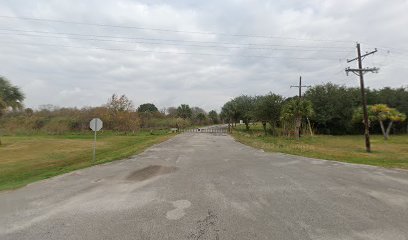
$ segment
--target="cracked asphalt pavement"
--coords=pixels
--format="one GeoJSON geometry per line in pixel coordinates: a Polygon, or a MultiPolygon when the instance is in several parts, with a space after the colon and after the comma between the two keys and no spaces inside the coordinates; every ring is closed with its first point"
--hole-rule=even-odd
{"type": "Polygon", "coordinates": [[[20,240],[75,239],[185,239],[189,240],[208,239],[349,239],[382,239],[403,240],[408,239],[408,171],[388,169],[313,159],[276,153],[267,153],[235,142],[233,138],[226,134],[185,133],[150,148],[141,154],[131,158],[76,171],[32,184],[17,190],[0,192],[0,240],[16,239],[20,240]]]}

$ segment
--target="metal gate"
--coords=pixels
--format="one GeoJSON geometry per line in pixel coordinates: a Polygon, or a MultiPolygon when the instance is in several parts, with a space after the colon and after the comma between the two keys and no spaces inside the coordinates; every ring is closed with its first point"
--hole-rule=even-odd
{"type": "Polygon", "coordinates": [[[184,129],[178,129],[178,132],[185,133],[226,133],[224,134],[229,133],[228,127],[215,127],[211,128],[202,128],[184,129]]]}

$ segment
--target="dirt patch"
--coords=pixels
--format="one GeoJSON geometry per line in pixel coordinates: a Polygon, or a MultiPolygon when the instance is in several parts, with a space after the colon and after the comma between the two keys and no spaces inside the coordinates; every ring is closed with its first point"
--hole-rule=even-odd
{"type": "Polygon", "coordinates": [[[177,170],[177,167],[169,166],[171,167],[156,165],[151,165],[149,166],[135,171],[130,174],[127,178],[127,180],[136,181],[143,181],[151,178],[157,176],[166,174],[171,173],[177,170]]]}

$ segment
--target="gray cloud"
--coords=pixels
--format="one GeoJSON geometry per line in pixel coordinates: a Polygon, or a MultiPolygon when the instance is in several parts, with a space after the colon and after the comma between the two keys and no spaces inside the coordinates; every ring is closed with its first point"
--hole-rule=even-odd
{"type": "Polygon", "coordinates": [[[345,76],[346,58],[355,57],[355,42],[359,40],[366,51],[378,47],[379,53],[365,60],[366,66],[377,66],[381,68],[380,73],[367,75],[367,85],[374,88],[389,86],[397,87],[407,85],[408,33],[405,29],[408,24],[408,1],[399,0],[393,1],[368,0],[354,1],[325,1],[321,0],[305,1],[181,1],[133,1],[129,0],[115,1],[48,1],[42,0],[36,1],[10,0],[0,2],[0,16],[19,16],[125,26],[135,26],[176,30],[180,32],[91,26],[41,21],[1,18],[0,25],[0,59],[2,75],[21,87],[28,97],[24,103],[32,108],[45,103],[63,106],[96,106],[105,103],[112,93],[125,94],[137,104],[152,102],[161,107],[175,106],[185,102],[208,109],[217,109],[231,97],[241,94],[262,94],[272,91],[289,97],[297,93],[288,86],[297,83],[298,75],[302,75],[306,83],[312,85],[330,81],[351,86],[359,86],[355,76],[345,76]],[[4,29],[83,34],[68,37],[62,33],[43,38],[43,33],[12,32],[4,29]],[[233,36],[241,34],[276,36],[272,38],[233,36]],[[183,40],[188,42],[154,41],[149,39],[183,40]],[[212,32],[225,34],[195,34],[186,32],[212,32]],[[238,44],[253,44],[250,49],[238,44]],[[83,35],[106,36],[102,38],[83,35]],[[249,56],[267,56],[267,58],[249,56]]]}

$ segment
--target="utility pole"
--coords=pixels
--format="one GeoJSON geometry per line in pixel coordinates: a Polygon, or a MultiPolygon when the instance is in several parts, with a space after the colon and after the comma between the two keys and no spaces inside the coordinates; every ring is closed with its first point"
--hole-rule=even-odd
{"type": "MultiPolygon", "coordinates": [[[[302,98],[302,88],[308,88],[312,86],[308,85],[302,85],[302,76],[300,76],[299,79],[299,84],[300,85],[296,86],[291,85],[290,88],[294,87],[299,89],[299,102],[302,98]]],[[[299,139],[301,135],[301,126],[299,126],[298,133],[299,139]]],[[[311,131],[309,119],[307,118],[310,130],[311,131]]],[[[312,133],[311,135],[313,135],[312,133]]]]}
{"type": "Polygon", "coordinates": [[[347,60],[347,64],[348,63],[358,60],[358,69],[353,69],[349,67],[345,69],[347,76],[350,71],[360,77],[360,86],[363,106],[364,122],[365,129],[364,133],[365,137],[365,141],[366,151],[371,153],[371,149],[369,133],[369,123],[367,107],[367,103],[364,84],[364,74],[367,72],[372,72],[377,73],[379,69],[377,68],[363,68],[362,65],[362,61],[365,57],[375,53],[377,49],[371,52],[367,52],[366,54],[362,55],[361,54],[360,44],[358,42],[357,45],[357,57],[353,59],[349,60],[347,60]]]}
{"type": "Polygon", "coordinates": [[[312,86],[308,85],[309,86],[302,85],[302,78],[300,75],[299,81],[299,85],[297,86],[290,86],[291,88],[294,87],[299,88],[299,99],[301,99],[302,95],[302,87],[305,88],[303,87],[308,88],[312,86]]]}

